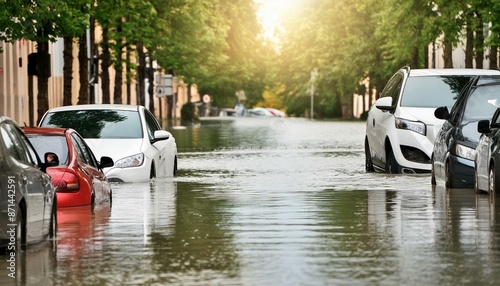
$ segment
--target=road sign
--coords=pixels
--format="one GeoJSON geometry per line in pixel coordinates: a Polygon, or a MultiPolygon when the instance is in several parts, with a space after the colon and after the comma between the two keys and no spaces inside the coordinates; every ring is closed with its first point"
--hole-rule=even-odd
{"type": "Polygon", "coordinates": [[[209,103],[211,101],[211,97],[207,94],[206,93],[203,97],[203,102],[205,103],[209,103]]]}

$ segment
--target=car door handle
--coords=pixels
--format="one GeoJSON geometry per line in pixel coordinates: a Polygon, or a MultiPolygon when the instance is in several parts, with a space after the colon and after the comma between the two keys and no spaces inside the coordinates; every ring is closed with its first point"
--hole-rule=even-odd
{"type": "Polygon", "coordinates": [[[373,117],[372,122],[373,126],[375,126],[375,119],[373,117]]]}

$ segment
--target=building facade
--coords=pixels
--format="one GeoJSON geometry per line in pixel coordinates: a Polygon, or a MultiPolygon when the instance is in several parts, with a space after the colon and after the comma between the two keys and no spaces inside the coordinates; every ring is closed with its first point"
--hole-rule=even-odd
{"type": "MultiPolygon", "coordinates": [[[[33,98],[33,114],[30,114],[29,101],[29,96],[28,55],[37,52],[36,43],[25,40],[21,40],[12,43],[0,42],[0,87],[0,115],[11,117],[21,125],[29,125],[31,116],[36,125],[37,113],[37,76],[32,76],[33,98]]],[[[63,69],[64,65],[63,56],[64,43],[62,38],[48,45],[51,56],[51,76],[48,83],[49,87],[49,108],[63,106],[63,69]]],[[[72,98],[72,104],[76,105],[78,101],[78,94],[80,89],[78,54],[78,44],[74,43],[73,53],[72,98]]],[[[188,101],[188,93],[186,85],[181,82],[176,84],[176,109],[173,113],[179,119],[181,106],[188,101]]],[[[127,88],[125,82],[122,87],[122,103],[136,105],[137,99],[137,84],[134,78],[130,91],[131,102],[126,102],[127,88]]],[[[159,118],[167,116],[167,104],[165,99],[154,96],[155,115],[159,118]]],[[[102,103],[102,95],[100,81],[93,85],[95,97],[95,103],[102,103]]],[[[194,85],[191,91],[191,101],[200,101],[200,97],[194,85]]],[[[114,69],[110,67],[110,90],[114,90],[114,69]]],[[[146,107],[149,108],[149,96],[146,96],[146,107]]],[[[145,89],[147,94],[148,85],[146,81],[145,89]]],[[[113,95],[111,95],[111,103],[113,103],[113,95]]]]}

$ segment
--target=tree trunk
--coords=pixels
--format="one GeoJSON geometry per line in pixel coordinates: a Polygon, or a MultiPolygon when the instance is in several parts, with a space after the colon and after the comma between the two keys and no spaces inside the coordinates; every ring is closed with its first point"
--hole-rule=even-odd
{"type": "Polygon", "coordinates": [[[153,60],[150,58],[148,70],[148,80],[149,84],[148,88],[149,100],[149,110],[153,115],[155,110],[154,103],[154,77],[153,60]]]}
{"type": "Polygon", "coordinates": [[[34,104],[33,85],[33,75],[28,75],[28,107],[29,125],[30,127],[34,127],[34,104]]]}
{"type": "Polygon", "coordinates": [[[123,74],[123,61],[121,58],[122,50],[121,47],[118,51],[118,53],[114,66],[116,72],[115,74],[113,103],[116,104],[121,104],[122,102],[122,94],[123,74]]]}
{"type": "Polygon", "coordinates": [[[137,92],[137,105],[145,105],[145,86],[146,66],[146,62],[145,58],[146,58],[144,51],[143,43],[141,42],[137,42],[136,46],[138,57],[137,78],[138,91],[137,92]]]}
{"type": "Polygon", "coordinates": [[[453,46],[451,42],[449,41],[447,36],[445,34],[443,45],[444,45],[443,50],[443,56],[444,64],[444,68],[453,68],[453,61],[452,56],[453,46]]]}
{"type": "Polygon", "coordinates": [[[498,52],[498,46],[491,46],[490,49],[489,63],[490,63],[489,67],[490,69],[494,69],[498,68],[498,56],[497,58],[498,52]]]}
{"type": "Polygon", "coordinates": [[[475,60],[477,69],[482,69],[483,67],[484,53],[484,40],[483,25],[482,14],[477,11],[475,11],[478,23],[478,25],[476,31],[476,38],[474,42],[476,56],[475,60]]]}
{"type": "Polygon", "coordinates": [[[166,109],[167,116],[167,120],[170,121],[172,120],[173,116],[173,97],[178,95],[175,93],[174,92],[173,96],[167,96],[166,99],[166,103],[167,111],[166,109]]]}
{"type": "Polygon", "coordinates": [[[48,80],[51,74],[50,65],[49,42],[37,42],[37,76],[38,80],[37,82],[38,92],[37,99],[38,103],[37,114],[37,126],[43,116],[49,108],[48,95],[48,80]]]}
{"type": "Polygon", "coordinates": [[[88,72],[88,67],[87,46],[87,42],[86,33],[82,33],[84,34],[79,38],[79,50],[78,54],[79,68],[79,73],[80,87],[79,91],[78,104],[89,104],[88,97],[88,89],[89,85],[88,72]]]}
{"type": "Polygon", "coordinates": [[[72,87],[73,57],[72,53],[73,51],[73,37],[64,37],[64,44],[63,59],[64,63],[63,72],[63,106],[72,105],[72,87]]]}
{"type": "Polygon", "coordinates": [[[126,51],[126,96],[126,100],[125,104],[131,104],[131,88],[132,80],[130,64],[131,54],[130,48],[131,47],[127,46],[126,51]]]}
{"type": "Polygon", "coordinates": [[[413,50],[412,57],[412,65],[410,66],[417,68],[419,68],[420,67],[419,62],[419,52],[418,48],[416,48],[413,50]]]}
{"type": "Polygon", "coordinates": [[[102,57],[101,66],[101,77],[102,85],[101,83],[102,95],[102,103],[106,104],[110,104],[110,82],[109,67],[112,65],[110,52],[109,47],[108,29],[103,27],[102,34],[102,41],[101,45],[102,49],[101,59],[102,57]]]}
{"type": "Polygon", "coordinates": [[[473,15],[470,15],[473,13],[468,13],[468,18],[470,19],[467,25],[466,30],[466,40],[465,61],[465,67],[468,68],[473,68],[473,56],[474,50],[473,52],[474,46],[474,34],[472,21],[473,15]]]}

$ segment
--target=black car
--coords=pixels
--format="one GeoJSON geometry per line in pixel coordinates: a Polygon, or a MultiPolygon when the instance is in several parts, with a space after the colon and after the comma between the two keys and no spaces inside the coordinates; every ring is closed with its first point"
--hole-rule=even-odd
{"type": "Polygon", "coordinates": [[[491,121],[487,120],[481,120],[478,124],[478,132],[482,134],[479,141],[476,151],[477,152],[475,162],[475,187],[476,191],[484,191],[494,193],[500,186],[499,184],[500,176],[500,108],[498,108],[495,113],[491,121]]]}
{"type": "Polygon", "coordinates": [[[56,213],[56,197],[51,178],[46,172],[47,162],[42,163],[37,153],[25,135],[19,127],[12,119],[0,116],[0,247],[5,249],[11,255],[27,244],[40,241],[55,236],[57,224],[56,213]]]}
{"type": "Polygon", "coordinates": [[[475,165],[476,149],[480,136],[477,128],[479,120],[490,120],[500,104],[500,76],[478,76],[466,85],[450,112],[447,107],[440,107],[435,110],[435,117],[446,120],[438,134],[433,148],[431,181],[434,186],[437,180],[444,181],[447,188],[474,188],[475,184],[474,173],[475,165]]]}

